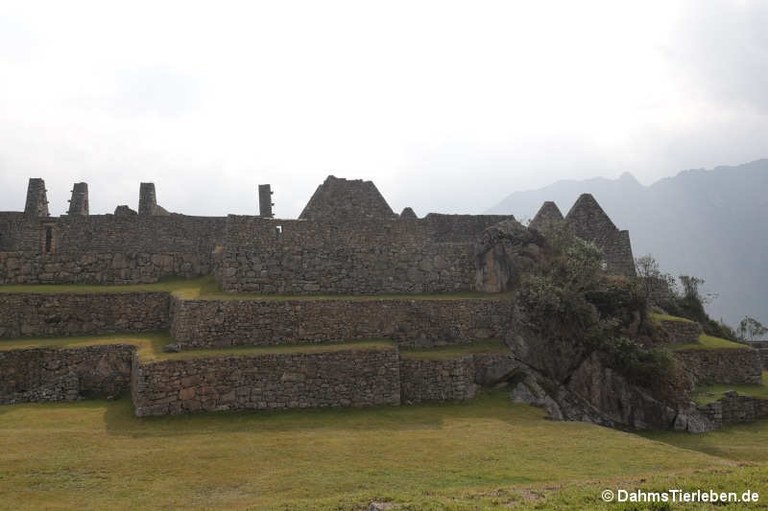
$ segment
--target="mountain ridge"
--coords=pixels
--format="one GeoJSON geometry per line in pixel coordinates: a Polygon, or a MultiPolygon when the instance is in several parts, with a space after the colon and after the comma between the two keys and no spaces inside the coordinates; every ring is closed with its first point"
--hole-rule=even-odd
{"type": "Polygon", "coordinates": [[[496,214],[512,214],[523,220],[532,218],[545,201],[554,201],[565,215],[581,193],[592,193],[619,229],[629,229],[635,257],[650,253],[658,260],[662,268],[676,276],[683,274],[694,275],[705,280],[704,290],[720,295],[708,307],[710,313],[734,326],[746,314],[768,323],[768,302],[765,290],[768,286],[768,267],[762,262],[768,252],[768,238],[765,234],[768,215],[768,159],[760,159],[737,166],[718,166],[711,169],[689,169],[644,186],[629,171],[614,179],[598,177],[585,180],[562,180],[538,189],[511,193],[486,212],[496,214]]]}

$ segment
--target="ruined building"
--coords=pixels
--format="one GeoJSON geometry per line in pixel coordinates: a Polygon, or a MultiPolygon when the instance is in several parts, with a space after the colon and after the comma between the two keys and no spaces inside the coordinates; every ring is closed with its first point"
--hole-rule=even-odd
{"type": "MultiPolygon", "coordinates": [[[[606,271],[623,275],[635,274],[628,232],[618,230],[592,196],[583,194],[565,217],[553,202],[545,204],[528,229],[509,216],[429,214],[420,219],[410,207],[396,215],[372,182],[329,177],[318,187],[298,219],[273,219],[271,187],[259,185],[259,216],[194,217],[169,212],[160,206],[153,183],[140,184],[138,211],[121,204],[113,214],[90,215],[87,183],[75,183],[67,215],[50,217],[43,179],[30,179],[25,212],[0,212],[0,339],[91,336],[96,341],[73,347],[57,347],[38,340],[27,347],[4,349],[0,340],[0,403],[80,399],[87,396],[131,395],[137,416],[223,410],[386,405],[470,399],[480,385],[495,383],[515,365],[512,354],[502,343],[512,304],[505,294],[514,269],[501,267],[479,248],[503,231],[534,240],[540,231],[563,225],[603,249],[606,271]],[[172,277],[188,279],[210,276],[224,293],[195,294],[147,290],[130,286],[172,277]],[[163,337],[167,353],[159,358],[144,359],[131,337],[149,333],[163,337]],[[15,284],[76,284],[123,285],[103,292],[10,287],[15,284]],[[461,348],[454,357],[430,357],[434,349],[448,344],[461,348]],[[235,346],[251,347],[245,351],[208,354],[205,349],[235,346]],[[114,332],[129,336],[127,341],[111,342],[102,335],[114,332]],[[183,359],[177,351],[197,350],[183,359]]],[[[734,366],[750,365],[750,371],[727,375],[731,382],[751,382],[761,374],[748,354],[739,353],[734,366]]],[[[633,425],[644,425],[636,414],[633,425]]]]}
{"type": "MultiPolygon", "coordinates": [[[[430,214],[420,219],[407,207],[401,215],[395,214],[372,182],[329,177],[319,186],[297,220],[273,219],[270,185],[259,186],[260,216],[197,217],[169,213],[158,204],[154,183],[140,183],[138,214],[127,206],[119,206],[114,214],[89,215],[87,183],[75,183],[67,216],[49,217],[44,180],[30,178],[25,212],[0,212],[0,284],[133,284],[154,282],[166,277],[192,277],[213,274],[226,292],[251,292],[269,294],[355,294],[438,293],[472,291],[474,286],[473,244],[485,229],[512,216],[430,214]]],[[[593,241],[604,251],[608,272],[633,275],[634,267],[628,232],[618,230],[590,194],[581,196],[564,220],[553,203],[546,203],[531,226],[560,221],[568,222],[580,237],[593,241]]]]}

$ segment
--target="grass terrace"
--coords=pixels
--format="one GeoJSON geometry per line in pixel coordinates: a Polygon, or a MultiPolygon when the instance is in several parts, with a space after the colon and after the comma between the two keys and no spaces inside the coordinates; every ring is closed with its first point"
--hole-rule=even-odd
{"type": "Polygon", "coordinates": [[[651,313],[650,317],[653,322],[658,324],[663,321],[673,321],[682,322],[693,323],[695,322],[689,319],[671,315],[667,314],[657,313],[651,313]]]}
{"type": "Polygon", "coordinates": [[[694,399],[697,404],[704,405],[718,400],[722,398],[727,391],[736,391],[738,394],[762,399],[768,399],[768,372],[764,371],[762,374],[762,385],[727,385],[721,384],[698,387],[694,394],[694,399]]]}
{"type": "Polygon", "coordinates": [[[501,354],[510,353],[509,348],[500,340],[488,340],[474,343],[424,349],[404,348],[400,348],[400,357],[406,359],[431,360],[446,360],[464,357],[468,355],[483,354],[501,354]]]}
{"type": "Polygon", "coordinates": [[[146,292],[166,292],[183,299],[234,301],[244,300],[263,301],[341,300],[350,301],[403,300],[464,300],[469,299],[502,300],[511,298],[511,293],[494,294],[475,292],[469,292],[438,294],[342,295],[281,295],[250,293],[226,293],[222,291],[213,276],[209,276],[193,279],[171,279],[149,284],[113,285],[54,284],[0,285],[0,293],[81,294],[146,292]]]}
{"type": "Polygon", "coordinates": [[[363,350],[388,349],[396,346],[393,342],[385,340],[371,340],[340,343],[304,344],[292,344],[269,346],[241,346],[221,348],[190,349],[179,352],[165,352],[162,347],[174,341],[166,331],[147,334],[123,334],[50,338],[25,338],[9,340],[0,340],[0,351],[8,351],[17,349],[44,348],[62,349],[69,348],[80,348],[90,346],[124,344],[136,346],[140,357],[144,361],[190,359],[217,356],[234,356],[303,353],[319,353],[349,350],[363,350]]]}
{"type": "Polygon", "coordinates": [[[736,349],[751,349],[749,346],[739,343],[716,337],[705,334],[701,334],[699,337],[699,342],[695,343],[681,344],[671,345],[670,348],[674,351],[705,350],[736,349]]]}

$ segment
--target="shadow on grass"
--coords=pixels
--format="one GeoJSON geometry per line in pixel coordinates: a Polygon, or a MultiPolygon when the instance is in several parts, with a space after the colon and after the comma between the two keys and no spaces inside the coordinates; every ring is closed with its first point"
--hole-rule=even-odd
{"type": "Polygon", "coordinates": [[[642,432],[637,435],[647,439],[680,448],[740,462],[768,462],[768,419],[763,419],[752,423],[733,425],[712,432],[701,434],[693,434],[685,432],[663,431],[642,432]]]}

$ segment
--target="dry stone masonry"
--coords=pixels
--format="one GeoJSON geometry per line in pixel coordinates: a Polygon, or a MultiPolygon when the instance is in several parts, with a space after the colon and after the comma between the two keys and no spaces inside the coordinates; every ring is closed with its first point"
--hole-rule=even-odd
{"type": "MultiPolygon", "coordinates": [[[[196,217],[170,213],[158,205],[154,183],[141,183],[137,211],[121,204],[112,215],[90,215],[88,183],[75,183],[67,215],[50,218],[45,183],[39,178],[30,179],[24,212],[0,212],[0,284],[135,284],[211,275],[228,295],[187,299],[165,293],[134,292],[82,293],[3,292],[0,288],[0,339],[92,335],[168,331],[173,339],[169,351],[183,351],[145,360],[133,345],[99,343],[82,347],[5,349],[0,341],[0,403],[67,400],[131,394],[137,416],[177,414],[203,411],[374,406],[472,399],[479,387],[509,380],[521,369],[510,351],[483,353],[482,346],[506,336],[514,304],[506,292],[524,267],[536,264],[542,231],[564,223],[580,237],[594,242],[604,253],[606,271],[622,275],[635,275],[629,233],[618,230],[592,196],[583,194],[564,218],[556,204],[547,202],[527,229],[510,216],[428,214],[420,219],[410,207],[396,215],[372,182],[329,177],[320,185],[297,220],[273,219],[271,186],[259,185],[259,216],[196,217]],[[249,347],[248,351],[211,352],[207,348],[249,347]],[[499,250],[515,267],[499,267],[499,250]],[[435,354],[438,347],[456,349],[455,355],[435,354]]],[[[762,366],[756,350],[681,351],[677,354],[694,382],[758,383],[762,366]]],[[[765,414],[763,404],[731,399],[703,412],[714,422],[726,423],[765,414]]],[[[673,342],[694,342],[699,333],[696,324],[663,323],[673,342]]]]}

